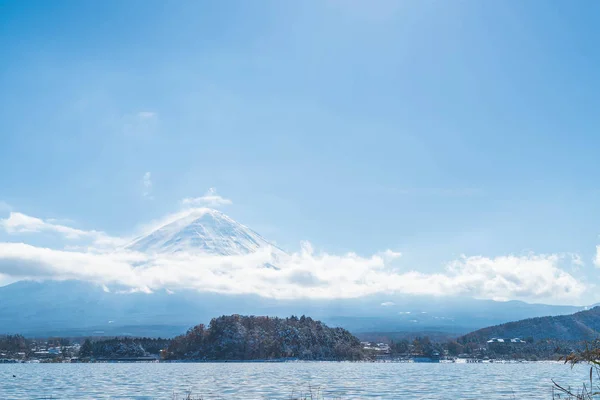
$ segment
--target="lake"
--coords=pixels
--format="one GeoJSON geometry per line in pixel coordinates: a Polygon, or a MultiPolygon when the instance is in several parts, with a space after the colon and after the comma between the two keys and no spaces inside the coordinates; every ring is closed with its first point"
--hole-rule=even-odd
{"type": "Polygon", "coordinates": [[[589,367],[581,365],[573,369],[563,364],[546,362],[509,364],[435,364],[401,363],[298,362],[294,363],[157,363],[67,364],[0,364],[0,399],[173,399],[173,394],[183,395],[188,391],[205,399],[287,399],[309,390],[309,386],[320,387],[326,399],[483,399],[551,399],[552,378],[566,385],[575,385],[579,388],[589,375],[589,367]]]}

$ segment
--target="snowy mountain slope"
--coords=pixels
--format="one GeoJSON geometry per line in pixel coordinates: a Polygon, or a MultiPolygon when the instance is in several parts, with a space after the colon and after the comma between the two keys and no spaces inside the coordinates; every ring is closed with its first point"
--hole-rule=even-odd
{"type": "Polygon", "coordinates": [[[282,250],[270,243],[260,235],[217,210],[205,208],[191,211],[187,214],[156,229],[147,235],[136,239],[125,248],[131,250],[146,253],[175,253],[179,252],[200,253],[215,255],[242,255],[251,253],[264,249],[269,249],[275,254],[283,254],[282,250]]]}

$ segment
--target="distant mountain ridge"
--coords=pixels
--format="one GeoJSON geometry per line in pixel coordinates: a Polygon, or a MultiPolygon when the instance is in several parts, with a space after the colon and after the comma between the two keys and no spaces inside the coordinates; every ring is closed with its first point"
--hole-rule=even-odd
{"type": "Polygon", "coordinates": [[[467,342],[475,341],[480,343],[494,337],[501,338],[526,338],[531,337],[537,340],[542,339],[577,340],[588,340],[600,337],[600,307],[596,306],[595,307],[569,315],[549,316],[525,319],[484,328],[475,331],[461,337],[460,340],[467,342]]]}
{"type": "Polygon", "coordinates": [[[0,288],[0,333],[21,333],[27,336],[118,336],[127,335],[138,336],[171,337],[183,333],[188,327],[201,322],[208,323],[214,315],[236,314],[285,316],[294,315],[310,315],[321,320],[328,325],[342,327],[356,334],[363,332],[419,332],[434,331],[456,337],[479,328],[508,321],[514,318],[523,318],[554,314],[568,314],[582,309],[578,307],[541,305],[518,302],[499,302],[450,297],[445,298],[422,296],[371,296],[353,299],[323,300],[280,300],[251,295],[229,295],[191,291],[140,293],[117,293],[104,291],[101,286],[79,281],[21,281],[0,288]],[[380,305],[392,299],[395,306],[380,305]]]}

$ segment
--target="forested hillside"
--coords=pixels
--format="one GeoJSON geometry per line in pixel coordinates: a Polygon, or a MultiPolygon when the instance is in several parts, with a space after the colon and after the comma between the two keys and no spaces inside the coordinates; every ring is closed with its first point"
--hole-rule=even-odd
{"type": "Polygon", "coordinates": [[[595,307],[589,310],[579,312],[569,315],[541,317],[522,320],[484,328],[470,333],[460,338],[459,341],[464,342],[476,342],[481,343],[493,337],[502,338],[532,338],[536,340],[543,339],[553,339],[573,341],[586,340],[597,338],[600,334],[600,307],[595,307]]]}
{"type": "Polygon", "coordinates": [[[171,359],[214,360],[242,360],[296,358],[306,360],[358,360],[364,358],[359,340],[343,328],[330,328],[321,322],[307,317],[274,318],[264,317],[232,315],[213,319],[208,327],[200,325],[190,329],[186,334],[173,339],[168,349],[167,357],[171,359]]]}
{"type": "Polygon", "coordinates": [[[85,357],[92,357],[98,359],[111,358],[143,357],[153,355],[159,356],[161,350],[166,348],[171,340],[166,339],[121,337],[115,338],[102,340],[91,342],[88,338],[81,347],[80,356],[85,357]]]}

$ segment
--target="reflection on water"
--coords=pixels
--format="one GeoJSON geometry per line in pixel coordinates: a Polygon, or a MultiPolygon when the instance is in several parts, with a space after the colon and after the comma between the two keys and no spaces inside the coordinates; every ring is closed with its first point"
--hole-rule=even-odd
{"type": "Polygon", "coordinates": [[[573,369],[558,363],[488,364],[425,364],[403,363],[300,363],[225,363],[171,364],[0,364],[0,399],[172,399],[174,394],[192,393],[205,399],[287,399],[313,387],[320,387],[326,399],[420,399],[551,399],[551,378],[565,384],[580,386],[586,379],[587,369],[583,366],[573,369]]]}

